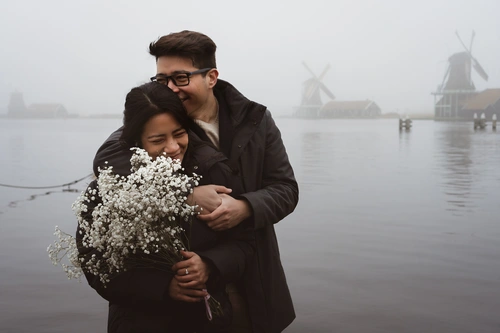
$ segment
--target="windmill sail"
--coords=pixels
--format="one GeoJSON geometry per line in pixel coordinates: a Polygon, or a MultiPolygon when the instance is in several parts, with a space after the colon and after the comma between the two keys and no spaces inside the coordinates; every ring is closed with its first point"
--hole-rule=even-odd
{"type": "Polygon", "coordinates": [[[320,91],[323,91],[326,95],[332,99],[336,98],[331,91],[322,83],[322,80],[331,66],[329,64],[325,67],[319,76],[316,76],[315,74],[309,67],[305,62],[302,62],[303,66],[308,70],[312,77],[304,82],[303,96],[302,101],[303,106],[322,106],[320,91]]]}
{"type": "Polygon", "coordinates": [[[475,32],[473,31],[469,48],[466,46],[460,37],[457,31],[456,30],[456,35],[462,45],[466,51],[472,62],[472,64],[477,73],[486,81],[488,80],[488,75],[476,59],[473,57],[471,52],[472,48],[472,44],[475,34],[475,32]]]}
{"type": "Polygon", "coordinates": [[[473,64],[473,66],[477,73],[486,81],[488,80],[488,76],[484,69],[482,67],[479,63],[475,58],[472,58],[473,64]]]}
{"type": "Polygon", "coordinates": [[[320,87],[323,92],[329,97],[333,100],[334,98],[335,100],[335,97],[333,93],[322,83],[320,83],[320,87]]]}

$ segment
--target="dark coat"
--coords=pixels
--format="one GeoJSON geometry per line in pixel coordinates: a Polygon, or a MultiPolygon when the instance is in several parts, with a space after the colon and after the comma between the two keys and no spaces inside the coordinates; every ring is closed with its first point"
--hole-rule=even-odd
{"type": "MultiPolygon", "coordinates": [[[[244,191],[239,197],[247,200],[253,211],[251,222],[255,231],[256,253],[248,264],[244,274],[243,285],[244,296],[247,300],[254,333],[274,333],[283,331],[295,318],[294,308],[281,261],[274,225],[293,211],[298,203],[299,189],[282,140],[280,132],[266,107],[249,100],[230,84],[219,79],[214,89],[214,93],[219,103],[219,138],[221,151],[229,158],[228,162],[234,174],[239,175],[243,181],[244,191]]],[[[116,146],[112,135],[97,154],[94,163],[94,170],[103,165],[103,162],[123,153],[116,146]]],[[[208,138],[201,128],[195,125],[192,129],[199,137],[208,142],[208,138]]],[[[115,141],[120,135],[115,135],[115,141]]]]}
{"type": "MultiPolygon", "coordinates": [[[[222,233],[214,232],[203,222],[193,218],[191,226],[185,226],[189,235],[190,250],[195,252],[204,259],[212,263],[213,271],[207,284],[209,293],[223,305],[225,317],[216,319],[209,323],[206,319],[204,303],[191,304],[175,301],[169,298],[168,289],[173,273],[169,269],[135,268],[115,277],[104,287],[95,275],[85,274],[89,284],[104,298],[110,302],[108,325],[108,332],[193,332],[221,332],[229,326],[231,319],[231,307],[225,291],[225,284],[241,279],[247,263],[254,253],[255,240],[249,221],[244,222],[240,228],[222,233]]],[[[195,134],[191,133],[189,147],[183,162],[183,166],[188,174],[195,172],[202,176],[201,184],[221,184],[236,189],[235,195],[242,193],[241,180],[235,175],[225,162],[227,158],[210,145],[200,140],[195,134]]],[[[101,147],[98,156],[107,156],[108,165],[113,165],[115,172],[124,175],[129,174],[131,152],[115,139],[115,144],[101,147]],[[121,154],[114,154],[108,149],[117,149],[120,145],[121,154]]],[[[85,254],[92,249],[79,248],[80,254],[85,254]]],[[[117,131],[109,138],[118,138],[121,131],[117,131]]],[[[91,220],[91,209],[85,216],[91,220]]],[[[95,186],[95,180],[90,186],[95,186]]],[[[81,237],[77,232],[77,238],[81,237]]]]}
{"type": "Polygon", "coordinates": [[[281,332],[294,320],[295,314],[281,261],[274,225],[293,211],[298,203],[298,186],[283,143],[280,132],[266,107],[249,100],[230,84],[219,79],[214,89],[214,93],[219,103],[220,133],[221,150],[228,156],[234,172],[240,175],[244,184],[244,192],[241,196],[249,202],[253,211],[252,222],[255,230],[256,246],[256,253],[252,258],[244,277],[247,300],[254,333],[264,332],[269,333],[281,332]]]}

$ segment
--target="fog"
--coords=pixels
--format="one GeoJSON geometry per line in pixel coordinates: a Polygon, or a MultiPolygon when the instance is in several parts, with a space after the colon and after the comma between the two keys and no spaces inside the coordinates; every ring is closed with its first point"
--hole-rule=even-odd
{"type": "Polygon", "coordinates": [[[2,2],[0,6],[0,55],[0,113],[5,113],[12,91],[22,91],[26,103],[62,103],[69,112],[84,115],[122,113],[125,94],[133,87],[147,81],[155,72],[154,58],[147,53],[148,44],[162,35],[185,29],[199,31],[209,35],[218,46],[217,61],[221,79],[230,81],[249,98],[266,105],[276,114],[292,114],[292,108],[300,103],[301,83],[311,76],[302,64],[303,60],[318,76],[328,63],[331,67],[323,81],[339,100],[373,99],[384,112],[432,113],[434,100],[431,94],[441,82],[446,69],[448,56],[465,50],[455,35],[457,30],[466,45],[470,43],[471,33],[475,31],[472,53],[489,75],[489,82],[484,81],[474,71],[473,80],[477,89],[500,88],[500,0],[463,1],[451,0],[388,0],[286,1],[259,0],[246,2],[228,1],[107,1],[19,0],[2,2]]]}

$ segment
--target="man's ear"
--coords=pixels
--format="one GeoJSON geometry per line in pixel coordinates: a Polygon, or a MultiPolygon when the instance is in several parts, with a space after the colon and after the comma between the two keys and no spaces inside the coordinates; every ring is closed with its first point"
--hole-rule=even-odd
{"type": "Polygon", "coordinates": [[[212,68],[207,74],[209,86],[209,88],[213,88],[217,82],[217,79],[219,74],[217,69],[216,68],[212,68]]]}

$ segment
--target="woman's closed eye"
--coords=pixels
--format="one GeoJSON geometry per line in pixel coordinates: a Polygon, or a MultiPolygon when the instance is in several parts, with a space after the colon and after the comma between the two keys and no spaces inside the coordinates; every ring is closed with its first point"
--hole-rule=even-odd
{"type": "Polygon", "coordinates": [[[174,137],[178,138],[182,137],[188,133],[185,131],[179,131],[181,132],[176,132],[174,135],[174,137]]]}
{"type": "Polygon", "coordinates": [[[164,142],[165,141],[162,137],[162,139],[150,140],[149,142],[153,144],[160,144],[164,142]]]}

